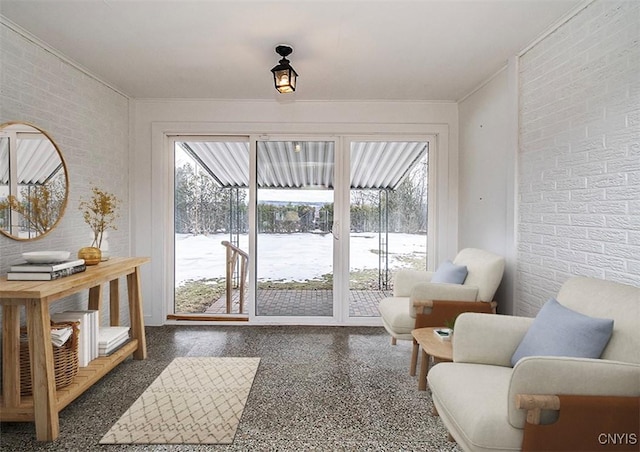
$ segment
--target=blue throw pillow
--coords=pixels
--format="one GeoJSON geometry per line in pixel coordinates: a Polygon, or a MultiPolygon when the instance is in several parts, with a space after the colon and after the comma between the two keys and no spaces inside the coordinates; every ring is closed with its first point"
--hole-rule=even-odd
{"type": "Polygon", "coordinates": [[[577,312],[563,306],[556,300],[552,298],[541,309],[510,360],[513,367],[522,358],[528,356],[559,356],[592,358],[596,359],[600,357],[612,334],[614,320],[608,319],[595,318],[577,312]]]}
{"type": "Polygon", "coordinates": [[[468,272],[467,267],[454,264],[449,260],[442,262],[432,277],[431,282],[438,283],[463,284],[467,276],[468,272]]]}

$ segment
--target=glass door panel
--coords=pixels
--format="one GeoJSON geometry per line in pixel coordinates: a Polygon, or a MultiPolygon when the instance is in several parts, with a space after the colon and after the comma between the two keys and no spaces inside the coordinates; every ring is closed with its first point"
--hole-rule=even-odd
{"type": "Polygon", "coordinates": [[[216,138],[181,137],[174,140],[174,226],[175,233],[174,250],[174,299],[173,314],[178,315],[200,315],[212,317],[233,315],[248,316],[248,277],[242,270],[243,253],[248,255],[249,143],[247,138],[240,137],[216,138]],[[233,268],[229,267],[227,255],[235,258],[233,268]]]}
{"type": "Polygon", "coordinates": [[[335,141],[257,141],[256,277],[256,316],[333,317],[333,281],[334,239],[332,233],[334,217],[334,175],[335,141]]]}
{"type": "Polygon", "coordinates": [[[391,294],[394,271],[401,268],[427,270],[428,158],[428,142],[416,141],[399,142],[393,141],[350,141],[350,217],[349,268],[349,317],[379,317],[378,304],[381,299],[391,294]]]}

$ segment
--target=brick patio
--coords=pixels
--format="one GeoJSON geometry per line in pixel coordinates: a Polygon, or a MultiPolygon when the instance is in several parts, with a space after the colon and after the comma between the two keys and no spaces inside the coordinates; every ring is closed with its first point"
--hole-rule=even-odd
{"type": "MultiPolygon", "coordinates": [[[[262,289],[258,290],[257,315],[266,316],[332,316],[332,290],[290,290],[262,289]]],[[[391,292],[380,291],[351,290],[350,295],[349,312],[351,317],[378,317],[379,313],[377,308],[379,301],[391,292]]],[[[226,299],[223,297],[216,301],[206,310],[204,314],[224,314],[226,310],[226,299]]],[[[232,311],[237,315],[239,306],[237,290],[234,290],[232,311]]],[[[247,306],[245,305],[243,311],[247,314],[247,306]]]]}

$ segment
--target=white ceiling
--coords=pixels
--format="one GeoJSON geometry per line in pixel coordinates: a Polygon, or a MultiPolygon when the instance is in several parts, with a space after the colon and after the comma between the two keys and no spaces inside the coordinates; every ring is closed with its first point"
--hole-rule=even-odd
{"type": "Polygon", "coordinates": [[[273,99],[322,100],[458,100],[500,69],[511,55],[516,54],[584,0],[497,0],[331,1],[153,0],[0,0],[0,14],[114,87],[135,98],[273,99]],[[280,58],[273,50],[278,43],[287,43],[295,48],[289,60],[299,74],[297,92],[289,95],[277,94],[269,71],[280,58]]]}

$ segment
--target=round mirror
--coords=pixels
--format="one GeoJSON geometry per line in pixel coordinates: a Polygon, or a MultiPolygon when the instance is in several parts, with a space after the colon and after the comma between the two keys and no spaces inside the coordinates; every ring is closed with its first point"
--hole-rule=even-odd
{"type": "Polygon", "coordinates": [[[65,162],[56,144],[46,132],[28,123],[9,122],[0,125],[0,233],[17,240],[31,240],[41,238],[53,229],[62,218],[68,197],[68,176],[65,162]]]}

